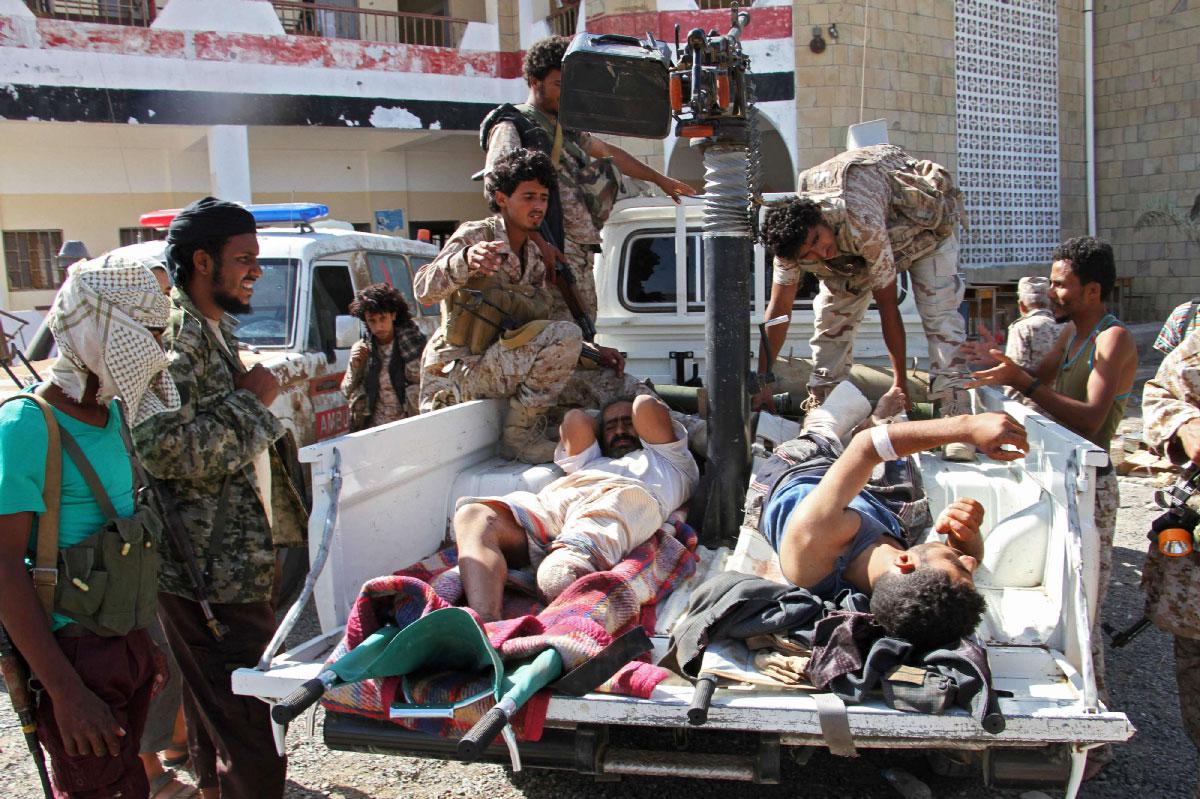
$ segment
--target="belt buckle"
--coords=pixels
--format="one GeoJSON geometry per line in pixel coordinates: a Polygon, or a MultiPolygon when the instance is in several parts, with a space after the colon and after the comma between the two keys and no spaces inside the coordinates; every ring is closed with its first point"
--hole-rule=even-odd
{"type": "Polygon", "coordinates": [[[30,572],[33,583],[37,586],[57,587],[59,575],[57,568],[35,567],[30,572]]]}

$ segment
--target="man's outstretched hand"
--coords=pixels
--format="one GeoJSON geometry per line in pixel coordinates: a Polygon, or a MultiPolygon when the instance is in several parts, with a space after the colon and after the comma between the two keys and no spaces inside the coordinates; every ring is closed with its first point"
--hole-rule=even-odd
{"type": "Polygon", "coordinates": [[[1020,390],[1026,389],[1033,379],[1028,372],[998,350],[993,349],[989,353],[998,365],[973,373],[974,380],[963,387],[967,389],[983,386],[1011,386],[1020,390]]]}
{"type": "Polygon", "coordinates": [[[1000,350],[1000,343],[998,339],[983,323],[978,325],[980,333],[978,340],[966,341],[960,346],[959,351],[971,366],[978,367],[989,367],[995,365],[997,361],[992,351],[1000,350]]]}
{"type": "Polygon", "coordinates": [[[1028,452],[1029,446],[1026,432],[1024,427],[1005,413],[986,413],[970,416],[959,417],[969,425],[969,430],[967,442],[973,444],[991,459],[1002,461],[1012,461],[1022,458],[1028,452]]]}
{"type": "Polygon", "coordinates": [[[688,184],[665,175],[663,175],[660,181],[655,181],[660,189],[678,205],[680,202],[680,197],[685,196],[697,196],[697,191],[688,184]]]}

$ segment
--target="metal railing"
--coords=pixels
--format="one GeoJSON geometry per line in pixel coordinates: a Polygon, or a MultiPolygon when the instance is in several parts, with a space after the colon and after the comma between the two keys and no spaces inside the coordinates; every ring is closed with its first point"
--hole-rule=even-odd
{"type": "MultiPolygon", "coordinates": [[[[703,10],[725,9],[730,7],[735,0],[697,0],[698,7],[703,10]]],[[[737,0],[739,7],[746,8],[752,5],[752,0],[737,0]]]]}
{"type": "Polygon", "coordinates": [[[26,0],[26,5],[36,15],[40,17],[65,20],[142,27],[148,27],[155,17],[156,8],[153,0],[26,0]]]}
{"type": "Polygon", "coordinates": [[[557,36],[575,36],[579,13],[579,4],[577,0],[551,11],[546,20],[552,33],[557,36]]]}
{"type": "Polygon", "coordinates": [[[447,47],[458,47],[469,20],[436,15],[350,8],[313,3],[272,0],[272,5],[287,33],[388,43],[397,43],[447,47]]]}

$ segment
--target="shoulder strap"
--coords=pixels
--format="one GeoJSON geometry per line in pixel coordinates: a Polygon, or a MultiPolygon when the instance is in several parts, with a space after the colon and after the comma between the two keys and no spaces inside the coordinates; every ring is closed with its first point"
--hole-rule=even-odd
{"type": "Polygon", "coordinates": [[[62,447],[81,474],[105,516],[108,521],[116,519],[118,515],[112,502],[99,477],[75,439],[67,430],[63,429],[61,433],[62,447]]]}
{"type": "Polygon", "coordinates": [[[560,160],[563,147],[563,130],[561,124],[556,121],[555,130],[552,148],[550,155],[551,164],[557,169],[560,160]]]}
{"type": "Polygon", "coordinates": [[[46,471],[43,492],[43,502],[46,509],[38,518],[38,534],[34,565],[31,575],[38,598],[48,617],[53,613],[54,595],[58,577],[58,540],[61,505],[61,491],[62,473],[60,428],[49,403],[34,393],[22,393],[4,400],[0,405],[15,400],[31,400],[41,408],[47,429],[46,471]]]}

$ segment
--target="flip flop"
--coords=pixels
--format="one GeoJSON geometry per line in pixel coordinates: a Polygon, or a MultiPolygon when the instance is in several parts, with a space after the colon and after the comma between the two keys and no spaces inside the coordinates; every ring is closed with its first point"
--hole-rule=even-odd
{"type": "Polygon", "coordinates": [[[150,781],[149,799],[193,799],[199,796],[199,790],[194,786],[188,785],[178,780],[175,771],[168,769],[150,781]]]}

